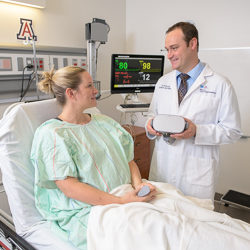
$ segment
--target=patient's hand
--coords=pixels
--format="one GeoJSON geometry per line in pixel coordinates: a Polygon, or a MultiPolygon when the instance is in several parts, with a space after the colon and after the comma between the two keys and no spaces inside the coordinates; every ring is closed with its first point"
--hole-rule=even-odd
{"type": "Polygon", "coordinates": [[[136,187],[136,189],[139,188],[139,190],[144,186],[148,186],[149,187],[151,192],[156,190],[154,186],[150,183],[142,183],[136,187]]]}
{"type": "Polygon", "coordinates": [[[69,198],[75,199],[91,205],[96,205],[119,204],[123,204],[131,202],[146,202],[151,200],[156,197],[154,196],[157,193],[153,187],[151,192],[146,196],[142,197],[138,197],[137,194],[141,188],[145,184],[143,183],[138,184],[137,188],[121,197],[110,194],[107,192],[100,190],[89,185],[81,182],[75,177],[68,177],[64,180],[59,180],[55,181],[56,184],[61,191],[69,198]]]}
{"type": "Polygon", "coordinates": [[[157,197],[155,195],[157,192],[155,188],[152,184],[148,183],[141,183],[136,189],[128,193],[121,197],[120,197],[123,204],[133,202],[147,202],[157,197]],[[150,190],[150,193],[148,195],[141,197],[137,196],[138,193],[143,186],[149,186],[150,190]]]}

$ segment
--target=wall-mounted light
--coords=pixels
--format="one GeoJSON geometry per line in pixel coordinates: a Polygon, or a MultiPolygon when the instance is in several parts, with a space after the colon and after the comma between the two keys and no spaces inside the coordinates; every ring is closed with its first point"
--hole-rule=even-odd
{"type": "Polygon", "coordinates": [[[9,3],[21,5],[26,6],[37,8],[41,8],[41,9],[46,7],[46,0],[15,0],[17,1],[9,0],[0,0],[0,1],[9,3]]]}

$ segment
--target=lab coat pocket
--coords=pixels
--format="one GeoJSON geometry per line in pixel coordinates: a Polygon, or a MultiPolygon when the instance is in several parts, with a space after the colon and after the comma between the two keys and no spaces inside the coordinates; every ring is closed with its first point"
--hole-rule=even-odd
{"type": "Polygon", "coordinates": [[[209,186],[213,185],[214,181],[214,159],[197,158],[188,156],[188,160],[186,178],[186,179],[190,184],[195,185],[205,186],[209,186]]]}
{"type": "Polygon", "coordinates": [[[214,123],[218,110],[220,100],[212,95],[207,95],[205,93],[198,95],[194,95],[194,97],[191,102],[189,106],[189,110],[193,110],[191,111],[196,113],[193,114],[195,114],[193,119],[198,123],[214,123]]]}
{"type": "Polygon", "coordinates": [[[162,151],[159,151],[155,149],[154,150],[151,163],[150,174],[150,180],[154,180],[154,181],[158,180],[162,173],[162,151]]]}

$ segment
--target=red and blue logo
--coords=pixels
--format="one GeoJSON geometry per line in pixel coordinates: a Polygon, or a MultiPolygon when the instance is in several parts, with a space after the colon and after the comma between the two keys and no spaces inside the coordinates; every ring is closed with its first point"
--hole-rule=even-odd
{"type": "Polygon", "coordinates": [[[18,35],[17,33],[17,39],[22,40],[33,40],[37,41],[37,36],[34,35],[34,32],[32,26],[32,20],[26,19],[22,19],[21,17],[20,21],[21,25],[18,35]]]}

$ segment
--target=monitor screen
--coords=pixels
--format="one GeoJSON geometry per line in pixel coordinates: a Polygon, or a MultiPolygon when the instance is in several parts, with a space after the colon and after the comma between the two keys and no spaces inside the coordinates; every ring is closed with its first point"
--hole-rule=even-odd
{"type": "Polygon", "coordinates": [[[153,92],[156,84],[159,78],[163,75],[164,65],[164,55],[147,55],[125,54],[113,54],[111,61],[111,94],[134,93],[153,92]]]}

